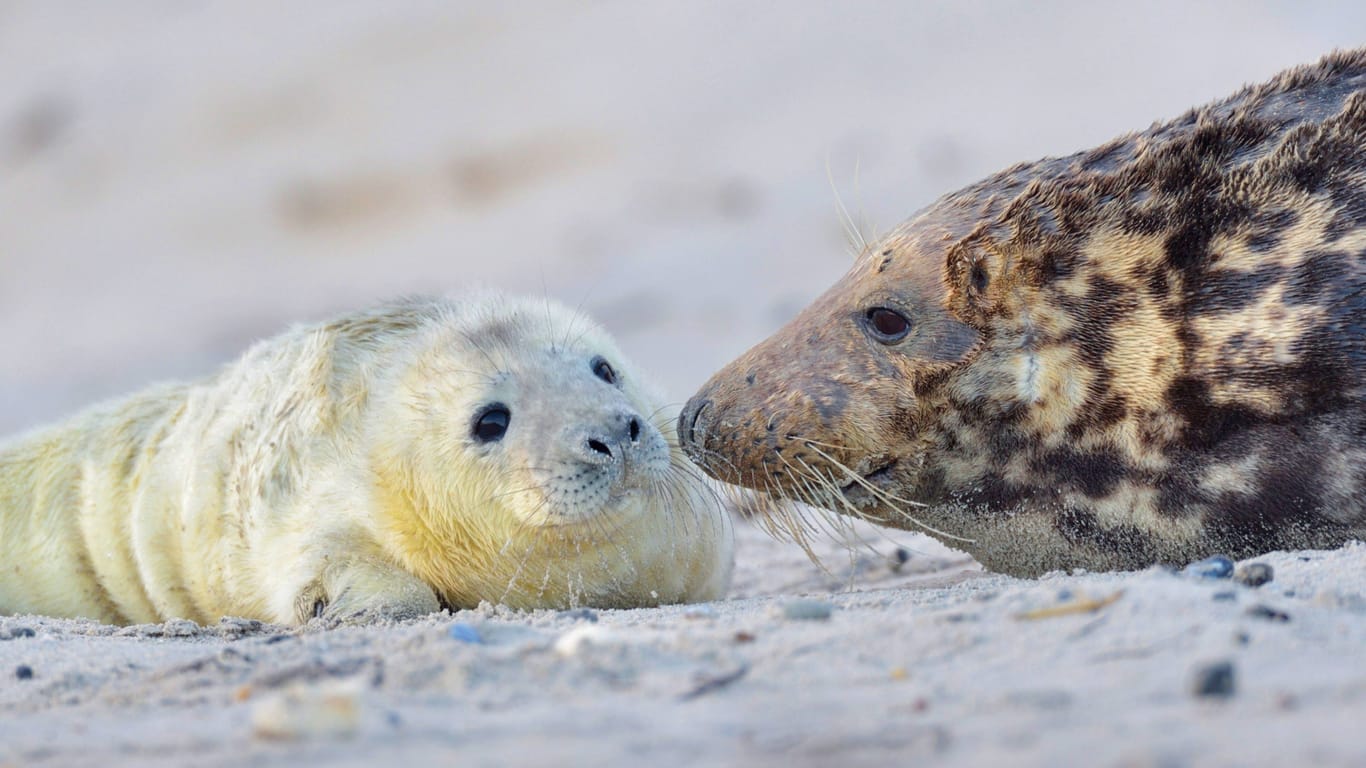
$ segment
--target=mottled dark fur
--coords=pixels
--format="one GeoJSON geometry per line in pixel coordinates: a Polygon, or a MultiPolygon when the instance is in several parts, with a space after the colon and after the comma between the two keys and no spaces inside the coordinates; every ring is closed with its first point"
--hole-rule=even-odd
{"type": "Polygon", "coordinates": [[[902,527],[924,525],[970,540],[957,543],[994,569],[1027,575],[1062,567],[1117,568],[1191,559],[1217,551],[1243,557],[1278,548],[1331,546],[1366,535],[1366,192],[1366,54],[1366,49],[1337,53],[1173,120],[1071,156],[1019,165],[939,200],[863,253],[850,273],[782,330],[716,374],[685,408],[680,425],[686,448],[703,469],[722,479],[902,527]],[[867,314],[877,306],[896,310],[912,322],[908,336],[892,344],[876,340],[867,314]]]}

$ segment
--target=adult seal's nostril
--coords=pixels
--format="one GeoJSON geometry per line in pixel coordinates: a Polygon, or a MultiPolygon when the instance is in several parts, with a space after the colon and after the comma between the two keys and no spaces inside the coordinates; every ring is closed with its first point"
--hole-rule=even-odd
{"type": "Polygon", "coordinates": [[[694,397],[688,401],[679,417],[678,428],[680,443],[689,456],[697,460],[702,451],[705,438],[705,429],[704,412],[712,404],[710,399],[694,397]]]}

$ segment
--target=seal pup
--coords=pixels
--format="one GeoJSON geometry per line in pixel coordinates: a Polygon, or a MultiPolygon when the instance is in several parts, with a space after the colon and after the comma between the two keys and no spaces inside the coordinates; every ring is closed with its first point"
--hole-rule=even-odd
{"type": "Polygon", "coordinates": [[[628,607],[720,598],[727,588],[734,554],[730,524],[707,481],[683,457],[659,399],[598,325],[558,304],[487,294],[455,299],[413,299],[300,327],[258,344],[216,375],[195,383],[166,385],[99,407],[0,447],[0,612],[82,617],[120,624],[182,618],[205,623],[228,615],[296,625],[318,615],[333,621],[409,616],[492,601],[518,608],[585,606],[628,607]]]}
{"type": "Polygon", "coordinates": [[[1337,53],[1169,121],[1070,156],[1017,165],[937,201],[862,252],[848,273],[785,327],[715,374],[679,415],[684,450],[707,472],[723,480],[892,526],[923,530],[972,554],[989,569],[1026,577],[1065,568],[1118,569],[1191,561],[1218,552],[1241,558],[1274,549],[1325,548],[1366,536],[1366,105],[1366,49],[1337,53]]]}

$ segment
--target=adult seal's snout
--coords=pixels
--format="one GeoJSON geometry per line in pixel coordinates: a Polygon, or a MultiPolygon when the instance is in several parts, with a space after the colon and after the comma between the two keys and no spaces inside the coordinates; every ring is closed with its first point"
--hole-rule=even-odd
{"type": "Polygon", "coordinates": [[[711,469],[707,461],[706,430],[706,412],[712,403],[707,397],[708,387],[704,389],[688,401],[679,416],[677,429],[680,439],[680,443],[686,455],[696,463],[705,468],[711,469]]]}

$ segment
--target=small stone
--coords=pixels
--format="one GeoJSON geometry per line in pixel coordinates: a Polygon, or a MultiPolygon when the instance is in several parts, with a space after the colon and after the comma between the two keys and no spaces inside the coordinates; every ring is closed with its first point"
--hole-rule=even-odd
{"type": "Polygon", "coordinates": [[[1191,689],[1192,694],[1198,698],[1209,698],[1226,699],[1232,697],[1236,690],[1236,677],[1234,665],[1229,661],[1221,661],[1197,666],[1192,677],[1191,689]]]}
{"type": "Polygon", "coordinates": [[[1251,617],[1263,619],[1280,623],[1290,622],[1290,616],[1284,612],[1259,603],[1247,609],[1246,614],[1251,617]]]}
{"type": "Polygon", "coordinates": [[[893,552],[889,560],[890,569],[898,574],[911,558],[911,552],[907,549],[903,547],[897,547],[893,552]]]}
{"type": "Polygon", "coordinates": [[[242,634],[253,633],[261,631],[264,625],[261,621],[252,619],[247,619],[236,617],[222,617],[219,622],[218,628],[221,633],[242,634]]]}
{"type": "Polygon", "coordinates": [[[470,624],[461,622],[456,622],[449,626],[447,634],[453,639],[464,643],[477,645],[483,643],[483,639],[477,628],[470,624]]]}
{"type": "Polygon", "coordinates": [[[251,662],[250,657],[235,648],[229,646],[221,648],[217,655],[218,662],[222,664],[233,664],[239,662],[251,662]]]}
{"type": "Polygon", "coordinates": [[[1340,592],[1333,590],[1325,590],[1316,594],[1313,602],[1318,605],[1349,610],[1356,613],[1366,613],[1366,597],[1360,594],[1348,592],[1340,592]]]}
{"type": "Polygon", "coordinates": [[[1228,578],[1234,573],[1234,565],[1231,559],[1222,555],[1216,555],[1190,564],[1183,569],[1183,573],[1201,578],[1212,579],[1223,579],[1228,578]]]}
{"type": "Polygon", "coordinates": [[[32,628],[25,626],[15,626],[3,631],[6,633],[0,636],[0,639],[8,639],[31,638],[36,636],[36,632],[32,628]]]}
{"type": "Polygon", "coordinates": [[[737,631],[733,637],[734,642],[738,644],[746,644],[754,642],[757,639],[755,635],[746,631],[737,631]]]}
{"type": "Polygon", "coordinates": [[[1237,596],[1235,592],[1231,591],[1220,591],[1213,594],[1212,599],[1216,602],[1235,602],[1237,596]]]}
{"type": "Polygon", "coordinates": [[[683,618],[692,620],[711,619],[718,617],[718,612],[713,606],[704,604],[687,607],[683,612],[683,618]]]}
{"type": "Polygon", "coordinates": [[[1255,588],[1272,581],[1274,577],[1274,571],[1271,565],[1263,563],[1246,563],[1237,568],[1232,578],[1237,582],[1255,588]]]}
{"type": "Polygon", "coordinates": [[[559,611],[556,615],[561,618],[586,621],[592,623],[596,623],[598,619],[597,611],[587,608],[572,609],[559,611]]]}
{"type": "Polygon", "coordinates": [[[807,598],[797,598],[785,602],[782,607],[782,614],[784,618],[791,620],[828,620],[833,612],[833,604],[826,600],[807,598]]]}
{"type": "Polygon", "coordinates": [[[15,669],[14,673],[16,678],[19,680],[28,680],[33,678],[34,674],[33,669],[27,665],[18,665],[15,669]]]}
{"type": "Polygon", "coordinates": [[[171,619],[164,623],[163,628],[163,635],[169,637],[191,637],[197,635],[200,629],[199,625],[194,621],[182,619],[171,619]]]}
{"type": "Polygon", "coordinates": [[[315,686],[297,686],[265,696],[252,708],[251,719],[253,731],[259,738],[289,740],[316,737],[332,738],[353,736],[359,729],[361,716],[360,688],[353,681],[338,681],[315,686]]]}
{"type": "Polygon", "coordinates": [[[593,625],[580,625],[564,633],[555,641],[554,646],[555,651],[563,656],[569,657],[581,654],[588,648],[596,646],[618,645],[624,643],[624,638],[616,632],[607,628],[593,625]]]}

